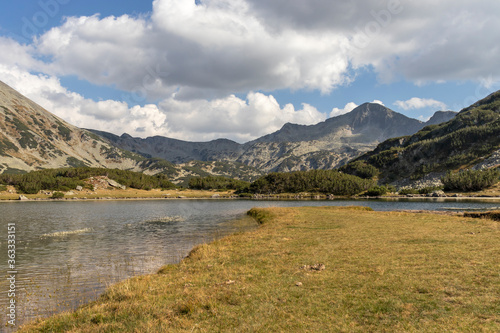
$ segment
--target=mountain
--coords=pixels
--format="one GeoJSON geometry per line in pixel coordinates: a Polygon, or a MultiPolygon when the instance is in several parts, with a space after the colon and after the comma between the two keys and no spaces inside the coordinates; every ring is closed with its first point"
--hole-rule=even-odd
{"type": "Polygon", "coordinates": [[[126,169],[133,169],[143,157],[124,151],[108,143],[100,137],[90,132],[78,128],[57,117],[22,95],[2,82],[0,82],[0,173],[7,171],[26,171],[38,169],[77,166],[85,166],[126,169]]]}
{"type": "Polygon", "coordinates": [[[317,141],[327,143],[331,145],[354,144],[358,143],[363,144],[371,144],[378,141],[379,142],[392,137],[411,134],[425,126],[425,123],[415,119],[409,118],[386,107],[379,104],[371,103],[365,103],[346,114],[330,118],[323,122],[313,125],[307,126],[287,123],[277,132],[262,137],[252,142],[284,142],[317,141]]]}
{"type": "MultiPolygon", "coordinates": [[[[193,161],[179,165],[156,158],[148,158],[144,156],[118,147],[107,138],[113,136],[102,133],[97,135],[87,130],[76,127],[59,118],[5,84],[0,81],[0,173],[21,173],[38,169],[85,166],[92,167],[115,168],[144,172],[149,174],[166,173],[173,181],[184,182],[190,177],[195,176],[220,175],[252,181],[264,173],[251,167],[235,162],[209,162],[193,161]]],[[[219,149],[221,145],[215,144],[215,150],[219,149]]]]}
{"type": "Polygon", "coordinates": [[[145,139],[139,138],[134,138],[126,133],[119,136],[106,132],[94,130],[88,130],[108,140],[116,146],[142,155],[149,158],[154,157],[162,158],[174,163],[186,163],[193,160],[206,161],[222,160],[225,159],[234,160],[242,150],[242,145],[230,140],[224,139],[219,139],[208,142],[190,142],[158,136],[150,137],[145,139]]]}
{"type": "MultiPolygon", "coordinates": [[[[346,164],[350,160],[374,148],[380,142],[394,136],[403,136],[402,142],[414,142],[414,138],[438,131],[443,126],[434,124],[454,117],[455,113],[439,111],[426,123],[410,118],[377,104],[365,103],[347,114],[332,118],[318,124],[309,126],[286,124],[278,131],[244,144],[225,139],[220,139],[207,142],[189,142],[157,136],[143,139],[124,134],[120,136],[104,132],[81,129],[62,120],[0,81],[0,173],[25,172],[38,169],[83,166],[125,169],[144,172],[149,174],[166,173],[173,181],[183,183],[194,176],[219,175],[251,181],[268,171],[288,171],[318,169],[329,169],[346,164]],[[410,135],[423,128],[420,132],[410,137],[404,135],[410,135]]],[[[490,113],[482,112],[481,121],[492,117],[490,113]]],[[[389,141],[378,148],[393,145],[395,141],[389,141]]],[[[484,108],[480,105],[474,108],[484,108]]]]}
{"type": "Polygon", "coordinates": [[[390,139],[378,145],[376,149],[357,158],[380,169],[382,182],[392,182],[407,179],[417,180],[426,177],[431,179],[433,174],[439,176],[450,170],[458,170],[466,168],[474,168],[491,167],[500,165],[500,90],[462,110],[452,119],[446,122],[427,126],[413,135],[390,139]]]}
{"type": "Polygon", "coordinates": [[[454,117],[457,113],[439,111],[426,123],[405,116],[389,109],[379,104],[365,103],[349,113],[310,126],[287,123],[280,130],[247,143],[241,144],[225,139],[220,139],[208,142],[189,142],[158,136],[146,138],[134,138],[127,134],[120,136],[104,132],[94,131],[92,132],[106,138],[117,147],[135,152],[147,157],[158,157],[174,163],[185,163],[192,160],[213,161],[230,161],[244,164],[266,172],[275,171],[288,171],[318,169],[330,169],[344,164],[351,159],[376,147],[378,143],[392,137],[413,134],[427,125],[442,121],[446,121],[454,117]]]}
{"type": "Polygon", "coordinates": [[[426,126],[431,125],[435,125],[449,121],[457,115],[457,112],[451,111],[438,111],[434,113],[434,114],[425,124],[426,126]]]}

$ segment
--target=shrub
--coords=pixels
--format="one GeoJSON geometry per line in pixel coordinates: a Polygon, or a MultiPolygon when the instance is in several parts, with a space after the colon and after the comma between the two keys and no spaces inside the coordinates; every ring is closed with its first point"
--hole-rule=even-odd
{"type": "Polygon", "coordinates": [[[410,188],[406,188],[399,190],[398,194],[399,193],[400,195],[415,194],[419,194],[419,190],[418,189],[410,188]]]}
{"type": "Polygon", "coordinates": [[[375,167],[363,161],[354,161],[340,168],[339,167],[339,171],[365,179],[371,179],[379,175],[379,170],[375,167]]]}
{"type": "Polygon", "coordinates": [[[397,192],[397,188],[393,185],[385,185],[385,188],[386,186],[388,192],[393,193],[397,192]]]}
{"type": "Polygon", "coordinates": [[[443,182],[445,191],[457,190],[460,191],[479,191],[486,188],[498,183],[500,175],[500,171],[497,169],[490,169],[486,170],[466,170],[461,172],[455,173],[449,172],[440,180],[443,182]]]}
{"type": "Polygon", "coordinates": [[[313,192],[338,195],[355,195],[364,192],[375,185],[375,181],[360,178],[356,176],[345,174],[336,170],[312,170],[308,171],[299,171],[287,173],[272,173],[258,179],[251,184],[245,192],[264,194],[294,193],[307,192],[313,192]]]}
{"type": "Polygon", "coordinates": [[[386,194],[388,190],[387,189],[385,186],[375,186],[371,188],[366,192],[366,195],[371,196],[381,196],[386,194]]]}
{"type": "Polygon", "coordinates": [[[437,186],[428,186],[430,187],[426,187],[418,189],[418,193],[421,194],[429,194],[438,191],[442,190],[444,188],[437,186]]]}
{"type": "Polygon", "coordinates": [[[236,190],[241,191],[249,186],[249,183],[244,181],[229,178],[221,176],[209,176],[207,177],[194,177],[189,180],[189,188],[193,189],[204,190],[236,190]]]}
{"type": "Polygon", "coordinates": [[[57,199],[64,198],[65,194],[61,192],[54,192],[52,196],[50,197],[53,199],[57,199]]]}

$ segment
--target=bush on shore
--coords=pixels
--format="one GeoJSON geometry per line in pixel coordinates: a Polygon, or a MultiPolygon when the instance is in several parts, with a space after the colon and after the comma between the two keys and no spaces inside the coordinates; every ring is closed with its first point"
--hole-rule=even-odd
{"type": "Polygon", "coordinates": [[[194,177],[189,180],[189,188],[199,190],[240,190],[248,187],[250,183],[241,180],[233,179],[222,176],[208,176],[206,177],[194,177]]]}
{"type": "Polygon", "coordinates": [[[368,196],[380,196],[385,195],[388,191],[388,189],[384,186],[375,186],[371,188],[366,192],[367,197],[368,196]]]}
{"type": "Polygon", "coordinates": [[[486,170],[467,170],[456,173],[449,172],[440,180],[443,182],[445,191],[451,191],[456,190],[465,192],[474,191],[479,191],[491,186],[499,182],[500,178],[500,171],[497,169],[488,169],[486,170]]]}

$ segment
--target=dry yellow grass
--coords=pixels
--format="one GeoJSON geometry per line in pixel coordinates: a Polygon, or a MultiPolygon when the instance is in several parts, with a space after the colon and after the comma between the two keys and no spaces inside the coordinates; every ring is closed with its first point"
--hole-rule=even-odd
{"type": "MultiPolygon", "coordinates": [[[[167,190],[163,191],[159,189],[155,189],[148,191],[129,188],[124,190],[118,189],[100,189],[93,191],[88,190],[78,191],[74,190],[70,192],[74,194],[66,194],[64,199],[104,199],[149,199],[172,198],[172,199],[180,197],[189,198],[210,198],[215,195],[219,195],[222,198],[227,198],[232,196],[235,191],[209,191],[184,189],[180,190],[167,190]]],[[[37,194],[21,194],[29,199],[34,200],[46,200],[51,199],[51,194],[44,194],[46,191],[42,191],[37,194]]],[[[0,192],[0,200],[18,200],[20,195],[17,193],[9,193],[8,191],[0,192]]],[[[8,189],[14,190],[13,186],[8,189]]]]}
{"type": "Polygon", "coordinates": [[[363,208],[305,207],[260,209],[253,212],[264,224],[256,231],[235,235],[195,248],[189,257],[179,264],[164,267],[156,274],[134,278],[113,286],[96,301],[72,313],[63,314],[24,327],[21,332],[324,332],[500,332],[500,242],[499,223],[488,220],[439,215],[395,212],[374,212],[363,208]]]}

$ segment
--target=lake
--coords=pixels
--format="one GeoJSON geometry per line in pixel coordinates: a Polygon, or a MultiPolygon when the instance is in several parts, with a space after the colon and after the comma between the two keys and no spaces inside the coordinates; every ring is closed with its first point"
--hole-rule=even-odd
{"type": "Polygon", "coordinates": [[[109,285],[136,275],[153,273],[166,264],[179,262],[195,245],[213,240],[230,233],[246,231],[257,227],[256,222],[244,215],[251,207],[292,206],[341,206],[356,205],[369,206],[376,210],[464,210],[495,209],[500,206],[500,202],[490,200],[436,199],[412,200],[354,200],[314,201],[201,200],[153,200],[34,202],[0,202],[0,254],[2,274],[7,277],[0,281],[0,302],[2,313],[0,331],[9,331],[4,325],[7,319],[5,311],[9,301],[7,232],[9,224],[15,224],[16,250],[15,265],[16,273],[16,326],[32,319],[75,308],[96,298],[109,285]]]}

